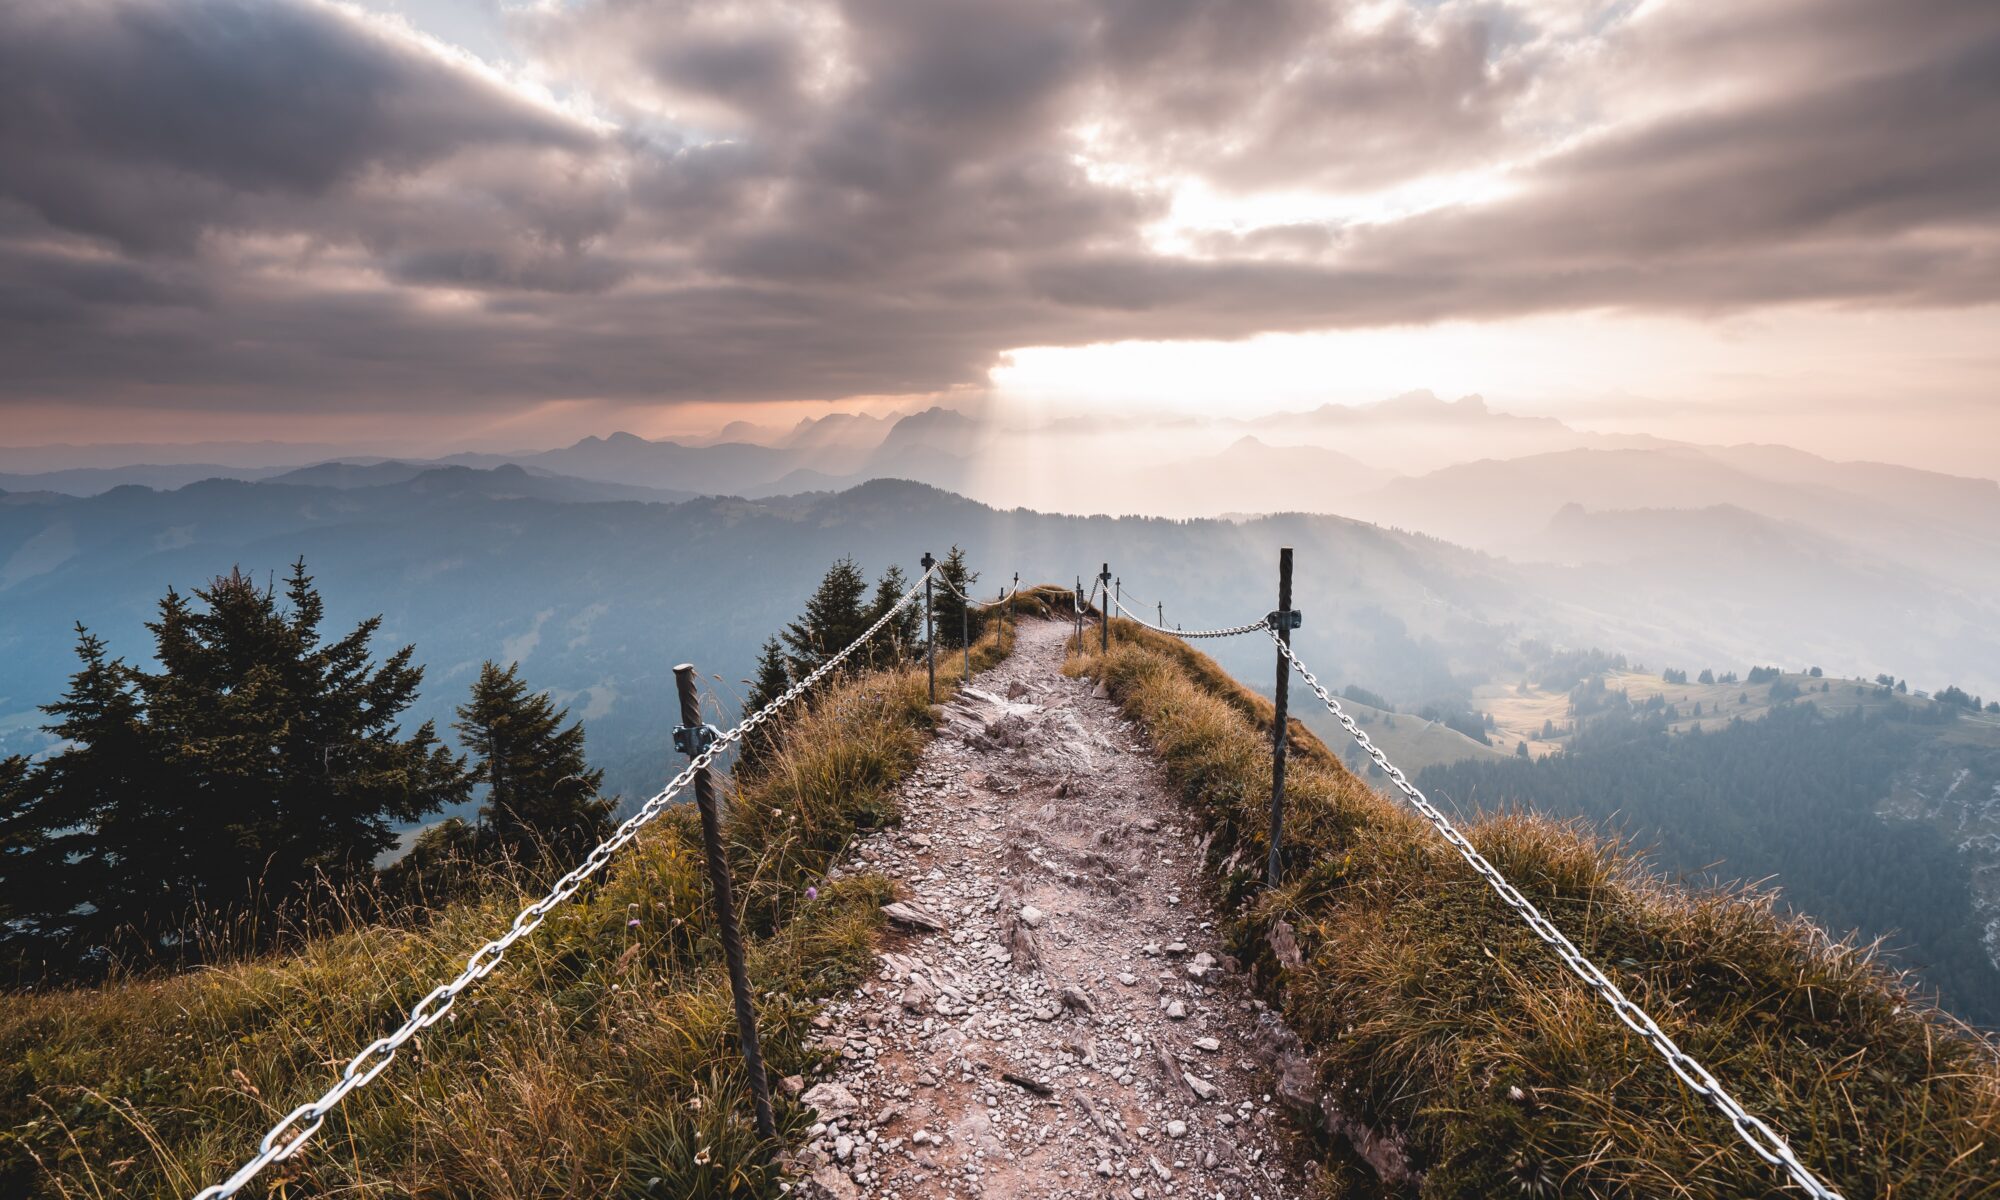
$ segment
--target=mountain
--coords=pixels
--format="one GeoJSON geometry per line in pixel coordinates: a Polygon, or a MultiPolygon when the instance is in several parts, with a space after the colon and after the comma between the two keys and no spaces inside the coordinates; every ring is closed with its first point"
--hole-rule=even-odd
{"type": "Polygon", "coordinates": [[[1659,449],[1579,450],[1464,463],[1419,476],[1398,479],[1351,502],[1344,511],[1368,519],[1429,532],[1456,542],[1511,556],[1532,555],[1556,512],[1572,502],[1591,510],[1735,508],[1796,525],[1911,570],[1916,583],[1926,576],[1975,593],[2000,593],[2000,483],[1863,463],[1836,464],[1794,451],[1735,448],[1668,447],[1659,449]]]}
{"type": "Polygon", "coordinates": [[[1445,401],[1429,391],[1414,391],[1371,404],[1352,405],[1329,403],[1305,412],[1277,413],[1237,423],[1265,440],[1321,444],[1404,474],[1417,474],[1480,458],[1504,459],[1584,448],[1654,448],[1673,444],[1642,435],[1606,435],[1576,429],[1553,417],[1521,416],[1492,409],[1476,394],[1445,401]]]}
{"type": "MultiPolygon", "coordinates": [[[[0,495],[0,753],[40,748],[38,705],[56,695],[73,666],[69,628],[79,618],[128,654],[165,587],[193,587],[237,565],[262,576],[304,554],[342,621],[383,613],[385,642],[415,642],[429,669],[423,715],[444,719],[482,659],[520,660],[527,675],[590,719],[594,749],[620,789],[635,795],[664,767],[658,716],[669,702],[663,664],[697,653],[704,668],[734,682],[748,675],[759,642],[792,617],[833,558],[852,552],[870,574],[958,543],[989,578],[1067,579],[1109,560],[1140,611],[1164,602],[1166,619],[1194,628],[1235,624],[1269,609],[1276,547],[1297,546],[1297,603],[1308,614],[1299,638],[1329,682],[1370,686],[1404,707],[1463,697],[1484,680],[1518,678],[1520,639],[1615,647],[1653,661],[1816,662],[1845,673],[1895,668],[1934,688],[1948,682],[2000,695],[2000,616],[1945,590],[1882,592],[1864,576],[1808,576],[1788,584],[1792,565],[1711,577],[1641,562],[1580,567],[1513,564],[1429,538],[1338,517],[1298,514],[1238,521],[1066,516],[996,509],[923,485],[884,479],[835,493],[756,500],[705,498],[673,503],[612,502],[520,470],[426,472],[403,483],[351,488],[213,480],[163,493],[129,486],[88,498],[0,495]],[[1855,589],[1867,618],[1843,625],[1805,605],[1816,590],[1830,597],[1855,589]]],[[[1270,648],[1249,637],[1215,646],[1219,659],[1249,680],[1269,678],[1270,648]]]]}
{"type": "Polygon", "coordinates": [[[833,452],[864,453],[879,447],[897,422],[896,418],[862,414],[834,413],[820,418],[803,420],[771,444],[788,449],[833,452]]]}
{"type": "Polygon", "coordinates": [[[273,483],[345,489],[388,485],[407,482],[436,467],[433,463],[391,459],[374,462],[331,461],[291,470],[267,477],[273,483]]]}
{"type": "Polygon", "coordinates": [[[1355,495],[1383,485],[1392,475],[1340,452],[1315,446],[1272,446],[1253,436],[1244,436],[1219,454],[1169,464],[1160,473],[1175,479],[1185,510],[1205,509],[1210,513],[1294,511],[1337,512],[1355,495]]]}
{"type": "Polygon", "coordinates": [[[290,469],[285,467],[237,467],[214,463],[165,464],[140,463],[127,466],[97,467],[77,467],[30,473],[0,473],[0,491],[47,491],[76,496],[96,495],[118,486],[139,486],[160,489],[173,489],[208,478],[251,480],[274,477],[290,469]]]}
{"type": "Polygon", "coordinates": [[[25,473],[86,469],[122,468],[136,463],[176,466],[225,467],[230,469],[287,467],[355,455],[355,447],[313,443],[211,441],[191,443],[126,443],[50,444],[30,446],[0,446],[0,472],[25,473]]]}

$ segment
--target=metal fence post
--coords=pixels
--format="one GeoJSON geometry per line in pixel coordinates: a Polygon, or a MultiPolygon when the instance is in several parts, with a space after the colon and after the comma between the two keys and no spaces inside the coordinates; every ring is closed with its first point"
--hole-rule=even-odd
{"type": "MultiPolygon", "coordinates": [[[[1269,830],[1269,856],[1267,866],[1267,887],[1276,887],[1281,879],[1284,789],[1288,740],[1288,689],[1290,674],[1290,663],[1282,651],[1276,654],[1275,709],[1273,731],[1272,791],[1269,830]]],[[[1280,549],[1278,609],[1268,618],[1278,638],[1289,647],[1295,622],[1291,607],[1293,551],[1289,546],[1280,549]]]]}
{"type": "Polygon", "coordinates": [[[1100,587],[1106,601],[1101,616],[1101,653],[1108,653],[1109,626],[1111,609],[1110,604],[1111,597],[1110,590],[1112,576],[1107,562],[1103,564],[1100,576],[1100,587]]]}
{"type": "Polygon", "coordinates": [[[927,550],[919,561],[925,572],[925,621],[929,683],[929,696],[932,703],[936,703],[936,690],[935,635],[933,616],[933,583],[931,571],[936,559],[927,550]]]}
{"type": "MultiPolygon", "coordinates": [[[[753,1099],[758,1136],[767,1143],[774,1142],[777,1136],[735,909],[731,876],[722,844],[717,803],[708,769],[697,771],[693,783],[702,832],[704,855],[715,913],[731,985],[742,1056],[753,1099]]],[[[676,732],[676,747],[692,758],[702,754],[712,739],[713,731],[701,721],[696,670],[690,663],[674,667],[681,713],[681,727],[676,732]]]]}
{"type": "Polygon", "coordinates": [[[1156,608],[1157,624],[1164,629],[1164,620],[1163,601],[1156,601],[1156,608]]]}
{"type": "Polygon", "coordinates": [[[969,613],[970,605],[969,601],[961,601],[961,635],[963,655],[963,669],[962,682],[968,684],[971,678],[970,663],[969,613]]]}

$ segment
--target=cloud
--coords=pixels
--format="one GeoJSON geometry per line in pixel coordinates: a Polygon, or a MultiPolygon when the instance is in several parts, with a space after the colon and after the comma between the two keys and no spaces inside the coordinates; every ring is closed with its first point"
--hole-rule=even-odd
{"type": "Polygon", "coordinates": [[[1779,304],[1967,305],[2000,300],[2000,16],[1986,0],[1774,0],[1756,5],[1301,0],[727,1],[587,0],[517,12],[510,30],[531,71],[566,108],[392,23],[314,0],[20,0],[0,10],[0,405],[53,400],[260,410],[495,409],[569,398],[629,403],[897,394],[976,383],[1009,347],[1132,338],[1204,338],[1584,309],[1722,313],[1779,304]],[[1192,217],[1177,200],[1192,183],[1220,198],[1222,217],[1192,217]],[[1280,220],[1249,218],[1269,196],[1286,199],[1280,220]],[[1380,199],[1437,193],[1414,207],[1380,199]]]}

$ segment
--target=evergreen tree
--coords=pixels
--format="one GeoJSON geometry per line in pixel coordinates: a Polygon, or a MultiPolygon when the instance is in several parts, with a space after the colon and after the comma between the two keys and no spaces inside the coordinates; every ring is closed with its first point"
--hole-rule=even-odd
{"type": "Polygon", "coordinates": [[[378,665],[369,656],[379,617],[330,644],[320,638],[325,606],[300,561],[288,578],[285,603],[237,571],[186,597],[170,589],[150,624],[159,671],[141,672],[106,656],[102,641],[79,629],[80,668],[62,699],[46,708],[65,747],[8,789],[3,833],[8,861],[4,906],[17,916],[1,935],[21,954],[61,945],[80,961],[94,948],[180,949],[181,922],[196,905],[222,910],[285,902],[321,877],[337,884],[372,869],[373,861],[397,843],[396,827],[470,795],[464,763],[443,747],[428,723],[405,737],[398,724],[423,678],[406,646],[378,665]]]}
{"type": "MultiPolygon", "coordinates": [[[[766,639],[760,651],[755,678],[744,682],[751,688],[744,703],[744,715],[748,716],[770,704],[788,689],[794,681],[792,665],[776,637],[766,639]]],[[[746,766],[759,762],[775,742],[779,726],[777,722],[766,722],[749,732],[740,744],[739,763],[746,766]]]]}
{"type": "Polygon", "coordinates": [[[169,807],[154,802],[161,783],[146,736],[135,673],[120,660],[107,658],[104,641],[77,625],[79,667],[62,698],[42,709],[54,720],[43,729],[63,741],[64,749],[37,767],[11,766],[0,823],[0,850],[7,868],[0,880],[0,911],[7,913],[9,951],[15,957],[46,961],[129,940],[119,932],[144,925],[157,906],[184,905],[190,841],[169,807]]]}
{"type": "MultiPolygon", "coordinates": [[[[919,602],[905,607],[885,625],[878,637],[874,658],[878,665],[891,665],[906,660],[914,654],[923,637],[923,615],[919,602]]],[[[890,609],[910,588],[910,581],[899,566],[891,564],[879,579],[869,613],[871,623],[890,609]]]]}
{"type": "Polygon", "coordinates": [[[867,589],[865,578],[851,557],[843,557],[834,563],[810,598],[800,619],[786,627],[781,636],[796,671],[803,676],[852,643],[872,621],[864,599],[867,589]]]}
{"type": "Polygon", "coordinates": [[[585,752],[585,733],[580,721],[563,726],[569,711],[557,708],[547,694],[531,692],[514,663],[504,670],[488,660],[454,724],[474,758],[473,778],[488,787],[481,813],[481,848],[530,866],[541,862],[545,853],[567,865],[609,832],[614,800],[598,795],[604,772],[590,768],[585,752]]]}
{"type": "Polygon", "coordinates": [[[971,596],[979,574],[969,571],[965,552],[954,544],[947,555],[939,564],[940,581],[935,602],[936,635],[940,646],[958,647],[964,644],[967,637],[976,640],[983,626],[983,610],[971,609],[960,596],[971,596]]]}
{"type": "Polygon", "coordinates": [[[747,682],[751,689],[745,700],[744,712],[746,716],[763,708],[775,700],[793,684],[793,675],[790,663],[776,637],[766,639],[761,648],[754,679],[747,682]]]}

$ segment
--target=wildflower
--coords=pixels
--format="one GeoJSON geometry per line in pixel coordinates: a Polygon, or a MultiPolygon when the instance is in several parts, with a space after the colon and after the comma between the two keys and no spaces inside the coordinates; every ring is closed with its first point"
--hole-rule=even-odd
{"type": "Polygon", "coordinates": [[[628,920],[627,924],[628,928],[633,928],[638,927],[641,923],[638,918],[635,917],[628,920]]]}
{"type": "Polygon", "coordinates": [[[808,900],[816,900],[818,896],[817,888],[814,886],[809,886],[806,890],[805,895],[808,900]]]}
{"type": "Polygon", "coordinates": [[[707,1165],[711,1160],[710,1148],[704,1146],[699,1150],[694,1159],[694,1164],[698,1166],[707,1165]]]}

